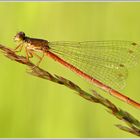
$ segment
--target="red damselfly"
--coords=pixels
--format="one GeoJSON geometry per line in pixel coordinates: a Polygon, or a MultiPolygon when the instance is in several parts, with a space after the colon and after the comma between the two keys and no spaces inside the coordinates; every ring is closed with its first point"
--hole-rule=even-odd
{"type": "Polygon", "coordinates": [[[117,91],[125,86],[125,81],[128,75],[128,68],[133,66],[137,63],[140,58],[140,45],[134,42],[128,41],[113,40],[107,41],[94,41],[76,42],[62,41],[58,41],[50,42],[46,40],[27,37],[24,32],[19,32],[19,34],[18,32],[14,38],[16,42],[17,40],[19,43],[15,50],[21,51],[23,47],[25,47],[27,60],[32,57],[35,56],[39,58],[39,63],[38,61],[37,66],[39,65],[45,55],[46,55],[65,66],[87,80],[91,83],[95,85],[114,96],[127,103],[140,109],[140,104],[126,96],[117,91]],[[41,58],[36,52],[40,52],[43,54],[41,58]]]}

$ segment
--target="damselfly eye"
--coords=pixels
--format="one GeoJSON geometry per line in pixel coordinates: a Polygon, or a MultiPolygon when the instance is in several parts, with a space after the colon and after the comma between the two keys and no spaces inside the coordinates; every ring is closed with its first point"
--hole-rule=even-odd
{"type": "Polygon", "coordinates": [[[14,38],[15,41],[20,41],[24,40],[25,36],[25,33],[23,32],[19,32],[19,34],[18,32],[14,38]]]}

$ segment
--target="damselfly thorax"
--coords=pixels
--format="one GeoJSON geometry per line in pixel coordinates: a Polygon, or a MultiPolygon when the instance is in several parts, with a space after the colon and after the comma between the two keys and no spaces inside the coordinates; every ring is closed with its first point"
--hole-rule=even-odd
{"type": "Polygon", "coordinates": [[[26,51],[26,57],[28,62],[30,60],[28,59],[34,56],[36,56],[39,60],[37,64],[38,66],[42,60],[44,56],[44,52],[45,53],[49,50],[48,41],[46,40],[34,38],[32,38],[25,36],[25,33],[23,32],[19,32],[19,34],[18,32],[14,38],[14,40],[19,42],[19,45],[15,48],[16,52],[18,48],[19,50],[17,51],[21,51],[24,46],[26,51]],[[41,57],[35,53],[33,52],[41,52],[43,54],[42,57],[41,57]]]}
{"type": "Polygon", "coordinates": [[[15,41],[19,41],[20,45],[19,43],[19,47],[21,45],[22,47],[22,45],[26,47],[28,50],[35,51],[40,51],[38,50],[43,51],[47,51],[48,49],[48,41],[46,40],[40,39],[32,38],[25,36],[26,35],[22,32],[20,32],[15,36],[14,40],[15,38],[15,41]]]}

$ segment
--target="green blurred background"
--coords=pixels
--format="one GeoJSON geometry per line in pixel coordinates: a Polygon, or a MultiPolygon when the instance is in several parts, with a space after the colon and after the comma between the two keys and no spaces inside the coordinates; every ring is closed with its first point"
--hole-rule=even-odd
{"type": "MultiPolygon", "coordinates": [[[[91,103],[76,95],[75,92],[67,88],[45,80],[31,76],[26,73],[26,67],[22,65],[9,60],[1,54],[0,57],[0,137],[24,137],[33,138],[37,137],[42,138],[81,138],[85,137],[89,138],[94,137],[115,137],[113,138],[122,137],[126,138],[135,136],[124,132],[115,127],[114,124],[118,124],[122,123],[111,115],[106,112],[104,107],[100,105],[91,103]]],[[[24,31],[28,36],[46,39],[50,41],[54,41],[58,40],[63,41],[76,41],[99,40],[128,40],[140,43],[140,3],[110,3],[80,2],[76,3],[64,2],[23,2],[15,3],[17,2],[9,3],[4,2],[0,4],[0,43],[13,48],[17,45],[13,41],[13,36],[19,31],[24,31]]],[[[106,93],[101,91],[88,83],[86,81],[47,57],[40,66],[52,73],[60,75],[73,81],[88,91],[92,89],[96,89],[105,97],[113,101],[117,105],[133,114],[135,117],[140,118],[140,111],[112,97],[106,93]]],[[[140,79],[140,64],[137,67],[129,70],[129,76],[126,88],[122,92],[127,95],[140,102],[140,85],[139,87],[140,79]]]]}

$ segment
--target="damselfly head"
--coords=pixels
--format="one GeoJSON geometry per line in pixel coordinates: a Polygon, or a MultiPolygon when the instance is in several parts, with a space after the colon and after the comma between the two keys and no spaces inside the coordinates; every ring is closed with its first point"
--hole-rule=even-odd
{"type": "Polygon", "coordinates": [[[23,41],[25,38],[25,33],[23,32],[19,32],[14,36],[14,40],[20,42],[18,41],[23,41]]]}

